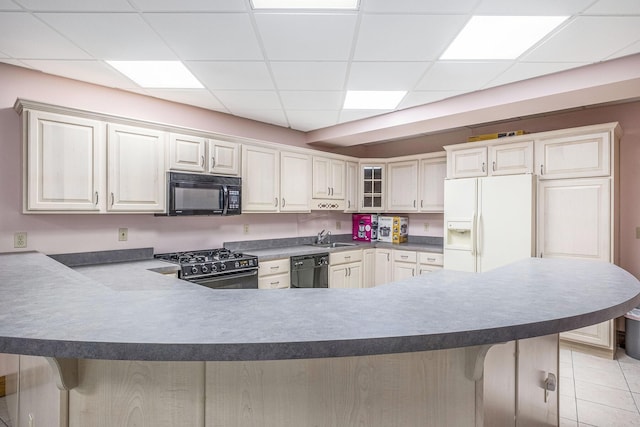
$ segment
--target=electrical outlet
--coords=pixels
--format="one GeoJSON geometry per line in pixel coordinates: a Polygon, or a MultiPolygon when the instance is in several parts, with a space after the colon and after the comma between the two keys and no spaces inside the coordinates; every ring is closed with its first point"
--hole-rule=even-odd
{"type": "Polygon", "coordinates": [[[244,224],[243,226],[243,230],[244,234],[249,234],[249,224],[244,224]]]}
{"type": "Polygon", "coordinates": [[[425,222],[424,225],[424,231],[428,231],[429,227],[429,223],[427,222],[425,222]]]}
{"type": "Polygon", "coordinates": [[[26,248],[27,246],[27,232],[18,232],[14,233],[14,248],[26,248]]]}
{"type": "Polygon", "coordinates": [[[121,241],[127,241],[128,239],[128,228],[119,228],[118,233],[118,240],[121,241]]]}
{"type": "Polygon", "coordinates": [[[336,221],[336,230],[341,230],[341,221],[336,221]]]}

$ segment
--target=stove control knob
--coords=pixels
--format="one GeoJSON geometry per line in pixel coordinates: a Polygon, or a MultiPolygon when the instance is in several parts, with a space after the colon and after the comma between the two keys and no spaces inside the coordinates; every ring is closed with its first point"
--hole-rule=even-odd
{"type": "Polygon", "coordinates": [[[198,272],[198,270],[196,266],[193,266],[191,269],[192,274],[197,274],[198,272]]]}
{"type": "Polygon", "coordinates": [[[209,270],[207,266],[205,265],[204,264],[201,268],[202,273],[207,273],[209,270]]]}
{"type": "Polygon", "coordinates": [[[240,264],[237,260],[235,263],[235,268],[237,268],[235,269],[240,268],[240,264]]]}
{"type": "Polygon", "coordinates": [[[212,264],[211,266],[211,270],[214,272],[215,272],[219,269],[218,268],[216,264],[212,264]]]}
{"type": "Polygon", "coordinates": [[[222,270],[225,270],[226,269],[226,265],[227,264],[223,263],[220,265],[220,269],[222,270]]]}

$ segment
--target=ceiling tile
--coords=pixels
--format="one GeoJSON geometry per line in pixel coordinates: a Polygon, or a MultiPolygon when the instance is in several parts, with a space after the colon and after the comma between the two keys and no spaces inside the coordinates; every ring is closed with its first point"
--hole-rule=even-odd
{"type": "Polygon", "coordinates": [[[589,16],[577,18],[560,31],[529,53],[524,55],[522,59],[528,62],[583,62],[591,63],[600,61],[612,55],[622,46],[628,46],[640,39],[640,17],[601,17],[589,16]]]}
{"type": "Polygon", "coordinates": [[[397,15],[364,15],[362,19],[354,56],[355,61],[374,61],[378,60],[395,61],[417,61],[432,60],[439,57],[467,21],[467,16],[397,15]]]}
{"type": "Polygon", "coordinates": [[[8,58],[0,58],[0,62],[25,68],[31,68],[22,62],[23,61],[8,58]]]}
{"type": "Polygon", "coordinates": [[[270,64],[276,85],[281,90],[344,90],[347,71],[347,62],[271,62],[270,64]]]}
{"type": "Polygon", "coordinates": [[[83,81],[110,87],[123,88],[136,88],[136,84],[114,69],[101,61],[91,60],[86,60],[82,61],[76,60],[69,60],[65,61],[59,60],[23,60],[24,63],[33,68],[46,73],[83,81]]]}
{"type": "Polygon", "coordinates": [[[147,93],[151,96],[176,102],[200,107],[213,110],[227,112],[226,108],[222,105],[220,101],[213,96],[208,90],[204,89],[146,89],[147,93]]]}
{"type": "Polygon", "coordinates": [[[340,91],[281,91],[280,94],[283,105],[286,110],[311,110],[315,111],[320,110],[333,110],[337,111],[341,109],[344,101],[344,93],[340,91]]]}
{"type": "Polygon", "coordinates": [[[416,90],[450,90],[471,91],[481,89],[483,86],[496,77],[512,64],[508,62],[437,62],[428,71],[416,88],[416,90]]]}
{"type": "Polygon", "coordinates": [[[357,16],[353,14],[344,13],[326,14],[316,13],[310,14],[256,13],[255,19],[269,60],[346,60],[350,57],[351,45],[354,34],[357,16]]]}
{"type": "Polygon", "coordinates": [[[438,101],[455,96],[465,93],[462,91],[414,91],[407,94],[398,107],[398,109],[403,109],[422,105],[438,101]]]}
{"type": "Polygon", "coordinates": [[[630,55],[638,53],[640,53],[640,41],[639,41],[629,46],[614,53],[614,54],[607,58],[608,59],[612,59],[630,55]]]}
{"type": "Polygon", "coordinates": [[[458,0],[454,1],[448,0],[431,0],[427,1],[423,0],[364,0],[363,11],[368,12],[407,13],[431,13],[435,14],[454,13],[470,13],[478,0],[458,0]]]}
{"type": "Polygon", "coordinates": [[[546,0],[524,1],[502,0],[482,0],[474,11],[474,15],[507,15],[516,16],[521,15],[530,16],[534,16],[538,15],[543,16],[560,16],[576,14],[585,10],[589,5],[593,3],[593,0],[546,0]]]}
{"type": "Polygon", "coordinates": [[[182,60],[262,60],[263,56],[248,14],[230,13],[168,14],[151,13],[143,15],[147,21],[182,60]]]}
{"type": "Polygon", "coordinates": [[[21,8],[13,2],[10,0],[0,0],[0,11],[4,11],[21,10],[21,8]]]}
{"type": "Polygon", "coordinates": [[[589,14],[613,15],[620,14],[640,14],[640,2],[637,0],[600,0],[591,7],[584,13],[589,14]]]}
{"type": "Polygon", "coordinates": [[[270,90],[275,88],[271,78],[269,71],[265,63],[261,62],[209,62],[187,61],[186,65],[198,79],[202,83],[208,88],[212,90],[222,89],[229,90],[270,90]]]}
{"type": "Polygon", "coordinates": [[[336,125],[338,123],[339,111],[335,110],[327,111],[309,111],[287,110],[287,117],[292,124],[291,127],[297,130],[308,131],[336,125]]]}
{"type": "Polygon", "coordinates": [[[66,11],[73,12],[118,12],[135,11],[127,0],[111,0],[107,1],[101,0],[15,0],[26,9],[33,11],[51,11],[62,12],[66,11]]]}
{"type": "Polygon", "coordinates": [[[245,0],[217,0],[213,1],[209,0],[130,0],[140,11],[153,11],[194,12],[217,11],[221,12],[244,11],[248,10],[248,2],[245,0]]]}
{"type": "Polygon", "coordinates": [[[47,59],[90,59],[89,55],[28,13],[18,12],[0,12],[0,51],[14,58],[47,59]]]}
{"type": "Polygon", "coordinates": [[[250,119],[283,127],[290,127],[287,119],[282,110],[250,110],[241,110],[237,113],[234,114],[241,117],[250,119]]]}
{"type": "Polygon", "coordinates": [[[339,118],[339,123],[343,123],[381,115],[392,111],[394,110],[341,110],[339,118]]]}
{"type": "Polygon", "coordinates": [[[536,77],[554,73],[588,64],[572,63],[539,63],[521,62],[515,64],[493,80],[489,82],[488,86],[496,86],[524,80],[536,77]]]}
{"type": "Polygon", "coordinates": [[[276,91],[239,91],[217,90],[212,92],[224,105],[231,113],[236,114],[245,109],[258,110],[276,110],[282,108],[276,91]]]}
{"type": "Polygon", "coordinates": [[[350,73],[347,86],[347,90],[411,90],[418,82],[430,64],[425,62],[353,62],[350,69],[350,73]]]}
{"type": "Polygon", "coordinates": [[[38,13],[37,17],[43,20],[96,58],[111,60],[171,60],[176,58],[172,52],[143,20],[137,13],[81,13],[77,14],[57,13],[38,13]]]}

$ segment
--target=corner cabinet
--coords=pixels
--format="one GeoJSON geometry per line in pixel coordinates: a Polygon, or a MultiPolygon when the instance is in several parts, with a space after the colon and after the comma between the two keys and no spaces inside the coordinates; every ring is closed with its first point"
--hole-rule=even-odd
{"type": "Polygon", "coordinates": [[[360,163],[360,192],[361,198],[359,202],[360,212],[381,212],[386,210],[384,190],[385,191],[386,182],[385,173],[386,164],[382,163],[360,163]]]}
{"type": "Polygon", "coordinates": [[[56,114],[47,112],[25,110],[23,114],[24,127],[25,177],[24,211],[66,211],[99,212],[101,199],[105,196],[102,187],[104,156],[104,124],[99,121],[56,114]]]}
{"type": "Polygon", "coordinates": [[[165,202],[166,198],[165,159],[166,133],[150,129],[114,124],[109,124],[107,142],[108,164],[108,187],[109,199],[107,203],[107,210],[114,212],[162,212],[166,209],[165,202]]]}
{"type": "Polygon", "coordinates": [[[243,212],[310,212],[311,170],[311,159],[308,154],[284,151],[280,151],[265,147],[249,145],[242,145],[242,177],[243,193],[242,208],[243,212]]]}

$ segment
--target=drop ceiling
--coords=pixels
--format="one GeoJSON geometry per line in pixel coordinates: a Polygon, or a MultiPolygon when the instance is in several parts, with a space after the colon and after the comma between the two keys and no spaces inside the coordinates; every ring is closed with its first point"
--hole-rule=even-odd
{"type": "Polygon", "coordinates": [[[246,0],[0,0],[0,61],[53,74],[187,104],[307,132],[391,112],[378,110],[342,110],[346,90],[407,90],[407,94],[396,110],[402,110],[485,89],[611,60],[640,52],[640,0],[361,0],[357,11],[304,12],[254,11],[246,0]],[[439,57],[472,15],[570,15],[565,23],[515,60],[487,61],[439,61],[439,57]],[[105,60],[181,60],[204,85],[204,89],[174,90],[141,88],[106,64],[105,60]]]}

